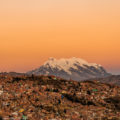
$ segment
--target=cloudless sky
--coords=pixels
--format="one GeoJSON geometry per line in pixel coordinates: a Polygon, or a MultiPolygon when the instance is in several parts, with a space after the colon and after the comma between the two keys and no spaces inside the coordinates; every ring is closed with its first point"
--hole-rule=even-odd
{"type": "Polygon", "coordinates": [[[91,62],[97,63],[102,65],[110,72],[116,73],[120,74],[120,0],[0,0],[0,71],[10,71],[25,72],[40,66],[42,64],[50,57],[60,58],[79,57],[91,62]]]}

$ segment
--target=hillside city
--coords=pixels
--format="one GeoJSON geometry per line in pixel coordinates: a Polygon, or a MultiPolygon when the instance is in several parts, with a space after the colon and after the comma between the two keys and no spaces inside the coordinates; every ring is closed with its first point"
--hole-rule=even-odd
{"type": "Polygon", "coordinates": [[[31,75],[32,76],[25,75],[21,75],[15,76],[7,74],[8,75],[2,75],[1,73],[0,78],[0,116],[1,116],[0,120],[120,120],[120,87],[116,85],[113,84],[103,83],[97,80],[89,81],[88,80],[80,82],[75,81],[71,80],[66,80],[62,78],[53,76],[49,76],[43,75],[39,76],[31,75]]]}

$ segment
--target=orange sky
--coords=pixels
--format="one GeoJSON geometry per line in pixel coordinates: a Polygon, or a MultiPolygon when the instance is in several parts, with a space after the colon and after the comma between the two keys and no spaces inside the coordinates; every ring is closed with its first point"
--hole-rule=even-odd
{"type": "Polygon", "coordinates": [[[90,62],[94,62],[102,65],[109,71],[115,73],[120,73],[120,0],[0,0],[0,71],[11,71],[24,72],[39,66],[46,60],[50,57],[54,57],[59,58],[63,57],[67,58],[72,57],[79,57],[84,59],[90,62]]]}

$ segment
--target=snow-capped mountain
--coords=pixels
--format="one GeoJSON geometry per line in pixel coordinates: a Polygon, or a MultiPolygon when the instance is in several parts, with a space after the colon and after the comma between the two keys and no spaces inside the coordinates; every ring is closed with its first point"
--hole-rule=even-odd
{"type": "Polygon", "coordinates": [[[81,80],[99,77],[102,77],[110,75],[110,74],[106,72],[106,71],[102,66],[95,63],[89,63],[86,61],[82,59],[73,57],[74,58],[64,59],[60,59],[58,60],[54,58],[49,58],[49,60],[47,61],[41,66],[37,69],[27,72],[27,74],[44,75],[53,75],[61,77],[66,79],[81,80]]]}

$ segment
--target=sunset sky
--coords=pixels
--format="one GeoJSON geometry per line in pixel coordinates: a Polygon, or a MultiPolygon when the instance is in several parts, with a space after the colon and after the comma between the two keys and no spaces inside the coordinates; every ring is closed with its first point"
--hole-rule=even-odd
{"type": "Polygon", "coordinates": [[[103,65],[108,71],[113,73],[120,74],[120,0],[0,0],[0,72],[7,71],[25,72],[32,69],[38,67],[46,61],[49,57],[62,58],[78,57],[86,60],[89,62],[97,63],[103,65]]]}

